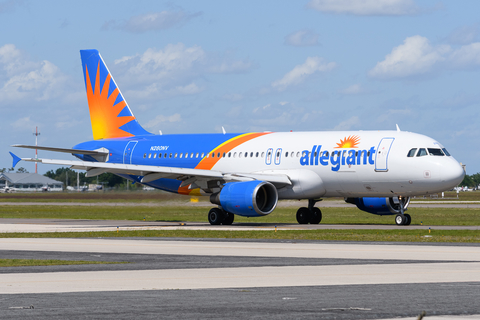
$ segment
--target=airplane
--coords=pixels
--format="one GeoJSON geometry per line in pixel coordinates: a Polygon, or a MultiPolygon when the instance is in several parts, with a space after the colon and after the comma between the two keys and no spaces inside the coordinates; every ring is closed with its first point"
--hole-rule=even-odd
{"type": "Polygon", "coordinates": [[[296,218],[299,224],[319,224],[322,219],[322,211],[314,204],[326,197],[343,197],[347,203],[354,204],[361,210],[378,215],[395,215],[395,224],[400,225],[410,225],[412,217],[406,212],[412,196],[436,193],[452,189],[462,181],[465,173],[462,167],[438,141],[424,135],[398,130],[385,131],[260,132],[204,134],[166,134],[156,135],[147,131],[140,125],[123,96],[98,50],[80,50],[81,58],[94,141],[81,142],[71,149],[63,148],[22,145],[12,145],[18,147],[58,152],[70,153],[80,160],[68,160],[20,158],[11,152],[14,167],[20,160],[70,166],[74,169],[86,170],[86,176],[91,177],[110,172],[142,185],[180,194],[210,196],[210,202],[217,206],[208,211],[208,221],[213,225],[229,225],[233,223],[235,215],[251,217],[265,216],[273,212],[280,199],[308,199],[308,206],[297,209],[296,218]]]}

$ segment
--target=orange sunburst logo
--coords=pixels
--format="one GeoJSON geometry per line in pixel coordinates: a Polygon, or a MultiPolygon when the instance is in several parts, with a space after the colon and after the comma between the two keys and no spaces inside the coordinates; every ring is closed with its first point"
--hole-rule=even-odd
{"type": "Polygon", "coordinates": [[[350,136],[340,140],[340,143],[337,143],[337,146],[334,148],[357,148],[361,138],[355,135],[354,136],[350,136]]]}
{"type": "Polygon", "coordinates": [[[95,83],[93,89],[91,82],[87,66],[85,64],[86,82],[86,86],[88,102],[92,127],[93,136],[95,140],[102,139],[125,137],[130,137],[134,135],[119,128],[136,118],[133,116],[126,116],[118,117],[119,113],[126,107],[126,103],[123,99],[120,103],[115,104],[119,91],[117,87],[108,97],[109,88],[111,80],[111,75],[108,73],[101,91],[100,90],[100,60],[97,69],[95,83]]]}

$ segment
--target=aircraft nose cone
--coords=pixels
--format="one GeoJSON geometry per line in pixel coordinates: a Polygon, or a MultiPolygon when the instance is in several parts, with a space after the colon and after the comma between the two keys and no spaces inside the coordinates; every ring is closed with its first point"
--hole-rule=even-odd
{"type": "Polygon", "coordinates": [[[464,169],[462,167],[458,162],[454,161],[455,162],[449,165],[444,168],[442,174],[443,178],[442,182],[444,182],[446,187],[447,185],[448,189],[450,189],[456,187],[464,179],[465,173],[464,169]]]}

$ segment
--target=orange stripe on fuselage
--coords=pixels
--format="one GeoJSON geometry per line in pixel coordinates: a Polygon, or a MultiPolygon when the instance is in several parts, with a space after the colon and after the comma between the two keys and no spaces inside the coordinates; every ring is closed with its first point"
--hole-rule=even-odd
{"type": "MultiPolygon", "coordinates": [[[[210,170],[223,156],[223,153],[228,153],[233,149],[241,144],[256,138],[270,133],[269,131],[264,133],[249,133],[243,134],[226,141],[214,149],[209,153],[209,157],[204,157],[200,162],[195,168],[196,169],[210,170]],[[212,158],[210,154],[215,152],[216,156],[212,158]],[[217,157],[218,152],[222,153],[222,157],[217,157]]],[[[177,193],[187,195],[191,194],[200,195],[197,189],[189,189],[189,186],[190,185],[178,188],[177,193]]]]}
{"type": "Polygon", "coordinates": [[[222,158],[217,156],[217,153],[220,153],[223,157],[223,153],[227,153],[236,147],[246,142],[263,135],[269,134],[269,132],[263,133],[247,133],[233,138],[223,143],[209,153],[209,157],[204,157],[200,162],[194,169],[201,169],[208,170],[213,169],[214,165],[222,158]],[[211,157],[211,153],[215,152],[215,157],[211,157]]]}

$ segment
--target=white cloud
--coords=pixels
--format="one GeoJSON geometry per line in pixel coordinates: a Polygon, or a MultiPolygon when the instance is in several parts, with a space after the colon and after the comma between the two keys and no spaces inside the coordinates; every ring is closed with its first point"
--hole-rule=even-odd
{"type": "Polygon", "coordinates": [[[229,57],[221,58],[218,54],[205,52],[200,46],[187,47],[181,43],[176,44],[169,44],[164,48],[159,50],[151,48],[147,49],[144,53],[131,56],[126,56],[115,60],[115,74],[118,74],[123,83],[126,83],[130,89],[129,94],[142,98],[150,98],[180,95],[188,95],[198,93],[206,89],[197,82],[205,81],[203,77],[207,74],[219,73],[224,74],[245,71],[251,67],[251,63],[245,60],[235,60],[229,57]]]}
{"type": "Polygon", "coordinates": [[[412,115],[412,110],[408,109],[409,108],[405,108],[403,109],[392,109],[386,110],[381,114],[377,117],[377,122],[381,123],[386,122],[392,121],[393,118],[397,121],[407,118],[407,119],[411,119],[412,115]]]}
{"type": "Polygon", "coordinates": [[[373,69],[368,72],[370,77],[382,79],[389,79],[402,78],[429,73],[433,70],[433,66],[445,60],[445,56],[451,49],[448,45],[432,46],[427,38],[417,35],[405,39],[403,44],[393,49],[391,53],[387,55],[383,61],[379,62],[373,69]]]}
{"type": "Polygon", "coordinates": [[[158,30],[163,30],[182,25],[201,14],[200,12],[190,14],[181,9],[174,11],[163,11],[133,16],[126,21],[118,21],[114,20],[107,22],[103,25],[102,29],[106,30],[111,29],[115,29],[135,33],[141,33],[158,30]]]}
{"type": "Polygon", "coordinates": [[[387,55],[383,61],[377,63],[375,67],[368,72],[369,76],[373,78],[382,79],[395,79],[410,78],[430,74],[446,68],[453,69],[467,69],[480,66],[480,42],[471,43],[455,49],[448,45],[431,45],[428,39],[422,36],[416,35],[405,39],[403,44],[394,48],[391,53],[387,55]]]}
{"type": "Polygon", "coordinates": [[[469,44],[473,42],[476,42],[480,40],[480,35],[479,24],[474,24],[476,25],[464,26],[455,29],[446,39],[449,43],[463,45],[469,44]]]}
{"type": "Polygon", "coordinates": [[[477,43],[472,43],[468,45],[465,45],[454,51],[449,57],[449,61],[453,67],[460,68],[467,68],[471,66],[480,66],[480,42],[475,42],[477,43]]]}
{"type": "Polygon", "coordinates": [[[312,74],[320,72],[327,72],[331,70],[337,66],[334,62],[326,63],[322,58],[318,57],[308,57],[304,63],[296,66],[282,78],[273,82],[271,86],[275,89],[282,91],[288,87],[293,85],[297,85],[301,83],[312,74]]]}
{"type": "Polygon", "coordinates": [[[377,15],[397,16],[402,15],[413,15],[419,13],[419,9],[412,0],[311,0],[306,7],[322,12],[341,14],[348,14],[368,16],[377,15]]]}
{"type": "Polygon", "coordinates": [[[7,44],[0,48],[0,68],[3,72],[0,71],[0,100],[4,100],[13,101],[25,99],[46,100],[65,94],[64,86],[68,79],[54,64],[46,60],[39,62],[35,62],[29,61],[13,44],[7,44]]]}
{"type": "Polygon", "coordinates": [[[183,119],[181,119],[181,115],[178,113],[176,113],[170,116],[159,115],[145,124],[145,128],[152,129],[156,129],[160,124],[165,123],[172,123],[179,122],[183,119]]]}
{"type": "Polygon", "coordinates": [[[344,89],[339,91],[339,93],[346,95],[355,95],[364,93],[367,91],[359,84],[354,84],[344,89]]]}
{"type": "Polygon", "coordinates": [[[286,45],[303,47],[301,46],[314,46],[319,45],[319,44],[318,40],[319,36],[318,34],[310,30],[301,30],[290,34],[285,37],[285,42],[284,42],[286,45]]]}
{"type": "Polygon", "coordinates": [[[356,127],[357,125],[361,123],[359,117],[357,116],[353,116],[348,119],[339,123],[338,125],[334,127],[334,130],[351,130],[351,129],[356,127]]]}

